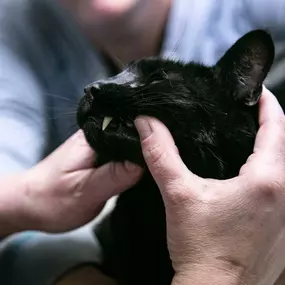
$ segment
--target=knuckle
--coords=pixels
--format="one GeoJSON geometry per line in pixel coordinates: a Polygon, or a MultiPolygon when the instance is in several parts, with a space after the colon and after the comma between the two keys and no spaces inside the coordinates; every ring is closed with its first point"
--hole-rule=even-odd
{"type": "Polygon", "coordinates": [[[186,188],[177,188],[172,186],[166,193],[167,193],[166,198],[166,206],[169,205],[176,206],[180,207],[185,204],[189,204],[189,200],[192,200],[189,198],[189,194],[186,188]]]}
{"type": "Polygon", "coordinates": [[[147,146],[145,153],[145,158],[147,162],[155,166],[159,166],[163,160],[166,156],[166,154],[162,149],[160,144],[158,143],[149,143],[147,146]]]}
{"type": "Polygon", "coordinates": [[[256,190],[261,198],[270,199],[275,197],[276,195],[276,187],[275,182],[270,182],[260,181],[257,185],[256,190]]]}
{"type": "Polygon", "coordinates": [[[186,180],[184,180],[178,179],[180,180],[175,180],[171,182],[169,182],[167,186],[166,185],[167,191],[165,191],[167,196],[167,202],[171,205],[180,207],[184,205],[188,205],[188,206],[199,200],[196,192],[190,190],[192,189],[188,186],[188,185],[186,180]]]}
{"type": "Polygon", "coordinates": [[[265,172],[259,172],[252,180],[252,185],[251,189],[253,189],[252,193],[255,195],[253,196],[259,200],[270,202],[268,201],[276,202],[278,201],[278,197],[285,194],[283,194],[285,186],[284,181],[282,182],[283,179],[280,177],[279,172],[265,172]]]}
{"type": "Polygon", "coordinates": [[[113,181],[115,186],[116,185],[121,185],[123,181],[123,177],[124,169],[123,171],[124,166],[120,164],[111,163],[110,166],[109,170],[110,172],[110,177],[113,181]]]}
{"type": "Polygon", "coordinates": [[[111,163],[109,169],[110,176],[109,174],[110,179],[112,179],[112,183],[115,187],[115,189],[123,187],[128,187],[133,185],[137,180],[140,174],[140,172],[136,172],[130,173],[125,163],[111,163]]]}

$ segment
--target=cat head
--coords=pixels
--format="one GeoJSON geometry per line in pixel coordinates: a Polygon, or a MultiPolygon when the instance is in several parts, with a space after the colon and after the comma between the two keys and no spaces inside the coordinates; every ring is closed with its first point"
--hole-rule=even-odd
{"type": "Polygon", "coordinates": [[[121,72],[117,75],[108,79],[94,82],[85,88],[85,94],[79,104],[77,118],[79,126],[84,132],[89,145],[97,152],[97,165],[112,161],[123,161],[128,160],[144,166],[138,134],[134,125],[134,119],[140,115],[144,115],[156,117],[166,125],[172,134],[184,161],[193,171],[202,176],[222,177],[227,176],[226,171],[227,164],[241,164],[251,152],[257,128],[257,103],[261,94],[263,82],[271,67],[274,57],[274,46],[270,35],[263,31],[257,30],[248,33],[238,40],[223,56],[214,66],[207,66],[193,62],[185,63],[168,59],[154,58],[146,58],[132,62],[121,72]],[[213,173],[213,168],[217,168],[217,173],[213,173]],[[238,151],[245,153],[237,155],[238,151]]]}

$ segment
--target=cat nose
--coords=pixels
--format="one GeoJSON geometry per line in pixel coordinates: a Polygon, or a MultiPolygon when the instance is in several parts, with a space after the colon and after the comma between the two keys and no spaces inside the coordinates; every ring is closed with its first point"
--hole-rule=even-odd
{"type": "Polygon", "coordinates": [[[84,93],[86,94],[90,94],[94,95],[100,91],[100,87],[99,84],[93,84],[84,88],[84,93]]]}

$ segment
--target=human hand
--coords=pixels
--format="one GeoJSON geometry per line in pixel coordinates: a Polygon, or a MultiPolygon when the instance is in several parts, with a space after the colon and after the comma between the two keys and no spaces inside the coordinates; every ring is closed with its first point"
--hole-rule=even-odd
{"type": "Polygon", "coordinates": [[[102,209],[105,203],[108,199],[133,186],[138,180],[142,172],[140,168],[129,163],[110,163],[95,169],[93,167],[95,159],[95,154],[86,142],[83,132],[79,131],[69,139],[49,156],[29,171],[26,176],[26,189],[24,195],[21,200],[23,211],[30,221],[28,223],[34,229],[55,232],[70,230],[86,223],[93,219],[102,209]]]}
{"type": "Polygon", "coordinates": [[[248,159],[245,165],[241,168],[239,176],[232,179],[221,181],[210,179],[203,179],[190,172],[181,160],[174,142],[167,128],[157,120],[150,118],[138,118],[135,122],[141,138],[142,147],[145,159],[151,173],[159,187],[165,204],[167,225],[167,241],[170,254],[176,274],[172,284],[274,284],[285,266],[285,127],[285,121],[283,112],[275,97],[265,88],[260,100],[259,130],[257,135],[253,154],[248,159]]]}

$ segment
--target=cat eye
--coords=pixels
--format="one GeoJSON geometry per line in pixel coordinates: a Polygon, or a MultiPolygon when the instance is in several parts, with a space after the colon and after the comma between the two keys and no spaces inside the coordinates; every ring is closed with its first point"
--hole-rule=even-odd
{"type": "Polygon", "coordinates": [[[157,70],[153,72],[148,76],[147,81],[149,82],[162,81],[167,75],[164,71],[160,70],[157,70]]]}

